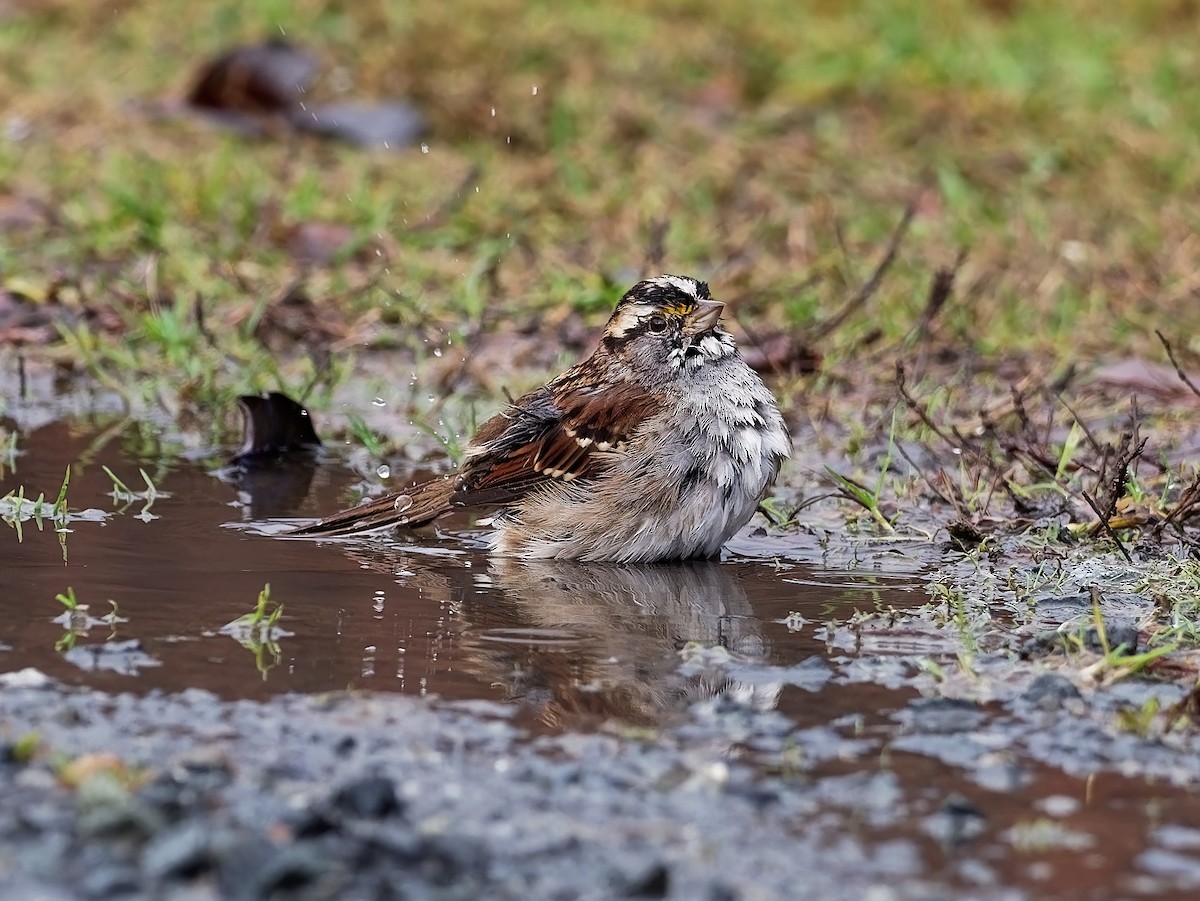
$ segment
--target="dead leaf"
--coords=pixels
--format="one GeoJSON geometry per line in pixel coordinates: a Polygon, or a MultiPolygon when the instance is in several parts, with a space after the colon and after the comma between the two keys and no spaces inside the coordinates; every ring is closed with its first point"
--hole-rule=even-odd
{"type": "Polygon", "coordinates": [[[313,56],[282,40],[274,40],[263,44],[237,47],[221,55],[204,67],[187,98],[188,103],[197,108],[258,115],[288,113],[298,106],[318,70],[318,62],[313,56]]]}
{"type": "Polygon", "coordinates": [[[315,346],[325,346],[345,336],[346,330],[345,323],[335,305],[317,305],[299,288],[294,288],[287,291],[283,296],[269,304],[255,328],[254,337],[268,348],[277,351],[287,350],[297,342],[315,346]]]}
{"type": "MultiPolygon", "coordinates": [[[[1091,376],[1090,383],[1097,386],[1118,389],[1124,391],[1152,395],[1163,400],[1193,398],[1191,392],[1172,367],[1138,358],[1129,358],[1098,368],[1091,376]]],[[[1189,375],[1193,382],[1197,381],[1196,376],[1189,375]]]]}
{"type": "Polygon", "coordinates": [[[59,337],[58,323],[73,325],[78,321],[79,313],[52,301],[39,301],[21,292],[0,289],[0,344],[19,346],[44,345],[57,341],[59,337]]]}
{"type": "Polygon", "coordinates": [[[308,410],[290,397],[279,392],[271,392],[265,396],[249,395],[239,397],[238,402],[243,420],[243,442],[239,451],[230,462],[236,464],[248,464],[267,458],[274,458],[296,451],[310,451],[321,446],[308,410]]]}
{"type": "Polygon", "coordinates": [[[315,266],[328,266],[343,251],[351,245],[355,236],[354,228],[336,223],[313,221],[301,223],[282,229],[282,243],[288,254],[298,263],[315,266]]]}
{"type": "Polygon", "coordinates": [[[388,149],[407,147],[415,144],[425,131],[424,117],[410,104],[397,101],[351,102],[317,105],[291,114],[290,119],[294,126],[309,133],[336,138],[358,146],[388,149]]]}
{"type": "Polygon", "coordinates": [[[78,788],[87,782],[101,775],[110,775],[122,784],[128,785],[134,781],[133,776],[123,761],[111,752],[86,753],[70,761],[59,770],[58,776],[64,784],[72,788],[78,788]]]}
{"type": "Polygon", "coordinates": [[[425,117],[411,104],[396,100],[313,103],[308,93],[320,66],[315,56],[285,41],[275,40],[261,44],[236,47],[204,65],[185,101],[190,108],[203,112],[216,122],[249,135],[266,136],[286,128],[338,139],[360,146],[398,149],[414,144],[425,130],[425,117]]]}

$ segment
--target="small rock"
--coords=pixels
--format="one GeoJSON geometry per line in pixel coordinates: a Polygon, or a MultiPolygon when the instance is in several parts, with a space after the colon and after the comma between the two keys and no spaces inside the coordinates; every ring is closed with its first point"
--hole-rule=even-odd
{"type": "Polygon", "coordinates": [[[279,871],[272,872],[273,862],[280,852],[278,847],[261,834],[245,829],[224,828],[213,832],[210,843],[217,884],[220,890],[219,896],[234,901],[275,897],[267,887],[274,878],[284,876],[285,866],[279,871]]]}
{"type": "Polygon", "coordinates": [[[751,784],[734,788],[731,792],[744,798],[760,810],[780,802],[780,791],[774,786],[756,783],[751,784]]]}
{"type": "Polygon", "coordinates": [[[1082,696],[1076,686],[1065,677],[1055,673],[1046,673],[1036,677],[1020,696],[1022,700],[1029,702],[1043,709],[1049,709],[1056,708],[1066,701],[1080,700],[1082,696]]]}
{"type": "MultiPolygon", "coordinates": [[[[1121,656],[1137,655],[1139,647],[1139,631],[1134,623],[1122,620],[1106,620],[1104,629],[1108,650],[1113,651],[1123,646],[1121,656]]],[[[1097,653],[1105,654],[1105,643],[1101,641],[1097,628],[1091,626],[1085,634],[1085,643],[1088,649],[1097,653]]]]}
{"type": "Polygon", "coordinates": [[[180,761],[145,785],[137,794],[138,801],[145,806],[152,809],[169,822],[180,820],[233,778],[227,761],[218,758],[210,759],[197,756],[180,761]]]}
{"type": "Polygon", "coordinates": [[[156,879],[176,878],[183,879],[192,878],[210,869],[213,863],[213,857],[210,830],[201,823],[186,823],[157,837],[146,846],[142,856],[142,865],[147,874],[156,879]]]}
{"type": "Polygon", "coordinates": [[[11,689],[22,688],[42,688],[51,686],[55,683],[49,676],[33,667],[27,667],[20,670],[0,674],[0,686],[11,689]]]}
{"type": "Polygon", "coordinates": [[[989,791],[1001,794],[1012,795],[1031,782],[1031,776],[1027,769],[1023,767],[1018,759],[1009,754],[988,754],[982,758],[972,774],[972,778],[975,783],[989,791]]]}
{"type": "Polygon", "coordinates": [[[360,818],[378,819],[401,812],[401,805],[396,793],[394,784],[391,779],[381,776],[365,776],[344,784],[337,790],[332,799],[334,808],[346,814],[360,818]]]}
{"type": "Polygon", "coordinates": [[[653,861],[641,870],[625,878],[620,889],[624,897],[641,898],[663,898],[668,895],[670,886],[670,872],[667,866],[661,861],[653,861]]]}
{"type": "Polygon", "coordinates": [[[1018,650],[1018,654],[1021,659],[1026,660],[1047,656],[1057,649],[1064,648],[1064,643],[1061,634],[1056,630],[1049,630],[1035,635],[1022,643],[1018,650]]]}
{"type": "Polygon", "coordinates": [[[141,887],[141,880],[138,871],[129,865],[111,864],[88,870],[79,882],[78,887],[83,896],[106,899],[137,893],[141,887]]]}
{"type": "Polygon", "coordinates": [[[945,527],[952,546],[956,549],[965,553],[976,548],[982,544],[986,537],[982,531],[974,524],[963,518],[959,518],[948,523],[945,527]]]}
{"type": "Polygon", "coordinates": [[[1034,806],[1040,809],[1050,816],[1058,818],[1069,816],[1077,812],[1081,806],[1081,802],[1077,799],[1068,795],[1056,794],[1039,799],[1034,802],[1034,806]]]}
{"type": "Polygon", "coordinates": [[[100,803],[83,804],[76,825],[77,832],[84,838],[104,838],[109,839],[124,838],[139,840],[154,834],[163,827],[163,820],[155,810],[128,797],[100,803]]]}
{"type": "Polygon", "coordinates": [[[944,801],[933,828],[935,833],[945,845],[956,846],[966,843],[981,833],[984,827],[985,815],[974,803],[964,796],[957,794],[951,794],[944,801]]]}
{"type": "Polygon", "coordinates": [[[736,891],[728,885],[723,883],[714,883],[708,888],[706,901],[737,901],[738,895],[736,891]]]}
{"type": "Polygon", "coordinates": [[[292,835],[299,839],[313,838],[325,835],[340,828],[342,818],[335,812],[329,809],[329,805],[321,804],[305,808],[291,820],[290,827],[292,835]]]}
{"type": "Polygon", "coordinates": [[[482,843],[459,836],[413,836],[407,840],[402,833],[392,833],[389,843],[397,862],[405,863],[417,873],[421,879],[435,886],[462,886],[482,882],[487,867],[488,850],[482,843]]]}
{"type": "Polygon", "coordinates": [[[966,731],[976,728],[983,718],[983,713],[977,704],[966,700],[947,698],[921,699],[912,703],[902,713],[907,720],[910,731],[920,734],[944,734],[966,731]]]}
{"type": "Polygon", "coordinates": [[[41,767],[28,767],[17,772],[13,780],[13,785],[24,789],[44,791],[52,791],[58,784],[54,774],[41,767]]]}
{"type": "Polygon", "coordinates": [[[281,892],[296,891],[316,882],[334,870],[334,862],[304,845],[294,845],[280,849],[266,860],[256,879],[257,894],[264,898],[274,897],[281,892]]]}

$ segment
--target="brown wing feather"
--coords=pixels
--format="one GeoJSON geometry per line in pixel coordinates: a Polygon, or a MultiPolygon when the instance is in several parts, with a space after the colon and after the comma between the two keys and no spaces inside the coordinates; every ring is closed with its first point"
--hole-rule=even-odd
{"type": "Polygon", "coordinates": [[[415,527],[426,524],[455,508],[505,505],[554,480],[568,481],[593,475],[604,452],[619,451],[658,405],[658,398],[630,382],[608,387],[602,397],[591,385],[584,386],[578,366],[555,382],[519,399],[507,410],[487,421],[478,431],[458,476],[438,479],[341,512],[289,534],[299,537],[334,536],[373,531],[396,525],[415,527]]]}
{"type": "MultiPolygon", "coordinates": [[[[537,437],[523,442],[506,453],[499,447],[482,452],[464,466],[461,477],[463,484],[458,493],[467,494],[508,486],[521,494],[549,480],[572,480],[593,474],[599,458],[595,452],[621,449],[657,406],[659,401],[654,395],[631,383],[623,383],[618,386],[609,386],[602,397],[592,388],[562,386],[548,394],[555,415],[537,437]]],[[[493,446],[503,443],[502,436],[493,442],[493,446]]]]}

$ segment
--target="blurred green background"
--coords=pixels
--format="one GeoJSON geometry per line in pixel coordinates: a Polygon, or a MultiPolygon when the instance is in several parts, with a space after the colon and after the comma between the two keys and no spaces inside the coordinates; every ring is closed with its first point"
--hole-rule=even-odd
{"type": "Polygon", "coordinates": [[[215,402],[240,391],[347,377],[345,349],[390,348],[405,376],[428,360],[430,346],[487,330],[520,329],[560,343],[571,320],[595,326],[624,287],[643,274],[670,271],[706,277],[749,329],[803,335],[838,311],[872,272],[907,204],[917,212],[893,267],[866,309],[819,342],[829,370],[857,356],[867,336],[901,356],[924,307],[934,271],[967,252],[955,292],[932,335],[955,353],[1066,358],[1160,353],[1152,329],[1165,328],[1185,350],[1196,335],[1198,138],[1200,127],[1200,13],[1194,0],[817,2],[393,3],[8,2],[1,6],[0,290],[82,311],[49,351],[109,374],[131,392],[173,371],[181,399],[215,402]],[[232,46],[280,37],[314,52],[323,65],[312,99],[410,99],[429,120],[424,148],[373,152],[291,133],[251,140],[170,107],[186,95],[203,63],[232,46]],[[289,342],[264,339],[264,319],[289,291],[314,305],[289,342]],[[297,262],[292,237],[314,222],[345,238],[327,265],[297,262]]]}

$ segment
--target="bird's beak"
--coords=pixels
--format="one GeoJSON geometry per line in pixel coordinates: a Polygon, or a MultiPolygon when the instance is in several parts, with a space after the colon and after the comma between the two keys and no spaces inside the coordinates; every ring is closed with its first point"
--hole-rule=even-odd
{"type": "Polygon", "coordinates": [[[698,300],[696,307],[687,317],[685,323],[685,330],[693,334],[708,332],[717,325],[724,308],[724,303],[718,301],[704,300],[698,300]]]}

